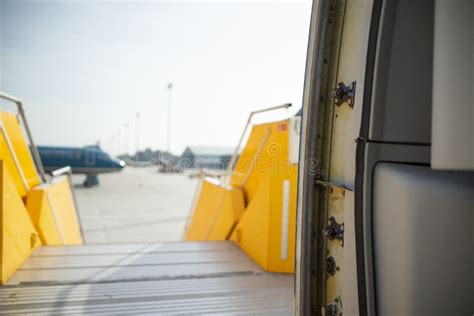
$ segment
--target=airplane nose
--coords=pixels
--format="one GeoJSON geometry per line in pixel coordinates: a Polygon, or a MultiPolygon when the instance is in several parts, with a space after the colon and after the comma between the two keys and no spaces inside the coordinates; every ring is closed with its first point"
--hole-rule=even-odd
{"type": "Polygon", "coordinates": [[[113,168],[120,170],[124,168],[126,164],[123,160],[114,160],[113,163],[113,168]]]}

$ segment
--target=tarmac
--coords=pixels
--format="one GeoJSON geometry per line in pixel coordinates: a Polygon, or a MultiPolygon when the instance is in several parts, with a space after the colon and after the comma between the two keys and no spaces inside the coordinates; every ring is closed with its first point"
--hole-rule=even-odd
{"type": "Polygon", "coordinates": [[[183,173],[175,174],[164,174],[150,168],[139,168],[127,167],[119,173],[103,174],[99,175],[100,185],[90,188],[82,187],[84,176],[74,174],[73,179],[80,217],[86,243],[90,244],[105,243],[159,242],[180,241],[182,237],[186,222],[190,211],[198,180],[183,173]]]}

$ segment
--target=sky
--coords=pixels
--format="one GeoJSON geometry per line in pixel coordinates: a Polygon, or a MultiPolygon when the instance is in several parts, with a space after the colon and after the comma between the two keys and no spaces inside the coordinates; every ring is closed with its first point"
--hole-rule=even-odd
{"type": "MultiPolygon", "coordinates": [[[[173,1],[18,1],[0,0],[0,90],[23,99],[35,141],[39,145],[81,146],[99,143],[106,150],[113,154],[134,152],[138,148],[166,149],[169,100],[168,83],[172,83],[171,100],[170,149],[175,154],[181,154],[187,145],[228,146],[236,145],[250,111],[290,102],[293,106],[291,110],[260,117],[258,121],[282,118],[293,114],[301,107],[311,6],[311,1],[266,2],[234,1],[191,2],[173,1]]],[[[0,103],[2,108],[8,108],[7,103],[0,103]]]]}

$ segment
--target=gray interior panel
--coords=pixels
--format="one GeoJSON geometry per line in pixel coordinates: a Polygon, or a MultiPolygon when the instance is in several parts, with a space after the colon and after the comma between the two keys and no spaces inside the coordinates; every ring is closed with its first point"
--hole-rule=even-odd
{"type": "Polygon", "coordinates": [[[454,1],[436,0],[434,55],[432,144],[432,167],[437,169],[454,170],[474,170],[474,103],[473,99],[474,79],[474,23],[473,19],[474,11],[474,2],[470,0],[458,0],[454,1]]]}
{"type": "Polygon", "coordinates": [[[432,74],[433,50],[433,32],[434,0],[398,0],[398,1],[385,1],[378,46],[378,56],[376,62],[374,92],[372,105],[370,136],[370,140],[412,143],[429,143],[431,139],[432,74]]]}
{"type": "Polygon", "coordinates": [[[373,212],[373,236],[376,304],[378,315],[472,315],[474,311],[474,301],[472,297],[474,290],[474,240],[473,236],[474,216],[474,173],[432,171],[429,167],[394,163],[378,163],[374,171],[373,212]]]}

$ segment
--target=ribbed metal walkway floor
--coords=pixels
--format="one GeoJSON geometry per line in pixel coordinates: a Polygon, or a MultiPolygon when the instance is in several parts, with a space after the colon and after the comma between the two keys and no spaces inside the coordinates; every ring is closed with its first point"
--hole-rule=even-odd
{"type": "Polygon", "coordinates": [[[201,243],[187,243],[96,245],[61,247],[41,247],[25,262],[23,266],[0,290],[0,315],[20,314],[163,314],[220,314],[291,315],[293,308],[293,276],[272,274],[262,271],[253,261],[230,242],[205,242],[201,243]]]}

